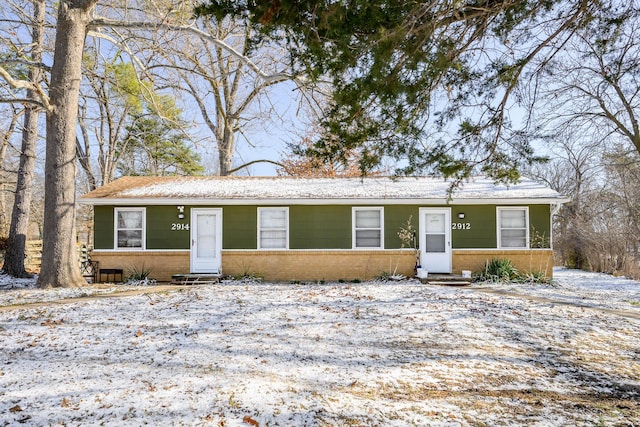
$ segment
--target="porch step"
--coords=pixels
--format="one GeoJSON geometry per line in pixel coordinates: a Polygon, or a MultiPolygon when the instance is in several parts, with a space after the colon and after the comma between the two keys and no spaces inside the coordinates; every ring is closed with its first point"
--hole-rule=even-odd
{"type": "Polygon", "coordinates": [[[442,274],[430,274],[425,278],[418,279],[423,283],[432,285],[447,286],[467,286],[471,284],[472,279],[464,277],[460,275],[442,274]]]}
{"type": "Polygon", "coordinates": [[[219,283],[221,275],[213,273],[215,274],[176,274],[172,275],[171,285],[192,285],[211,284],[215,284],[219,283]]]}

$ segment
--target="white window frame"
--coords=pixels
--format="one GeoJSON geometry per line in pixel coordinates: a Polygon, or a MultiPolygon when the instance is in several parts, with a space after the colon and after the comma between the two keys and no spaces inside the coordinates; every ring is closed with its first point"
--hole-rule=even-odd
{"type": "Polygon", "coordinates": [[[384,249],[384,207],[352,207],[352,248],[359,250],[379,250],[384,249]],[[356,228],[356,211],[378,211],[380,214],[380,228],[356,228]],[[377,230],[380,229],[380,243],[378,247],[358,247],[357,245],[356,232],[359,230],[377,230]]]}
{"type": "Polygon", "coordinates": [[[497,247],[500,249],[530,249],[530,231],[529,210],[529,206],[501,206],[497,208],[496,212],[497,230],[497,247]],[[502,236],[501,215],[501,211],[510,211],[508,210],[515,211],[513,210],[521,211],[525,211],[525,246],[520,247],[508,246],[502,246],[502,241],[501,234],[502,236]]]}
{"type": "MultiPolygon", "coordinates": [[[[289,207],[257,207],[257,246],[258,250],[288,250],[289,248],[289,207]],[[285,247],[281,248],[263,248],[261,245],[261,214],[266,211],[285,211],[285,228],[284,230],[286,235],[285,240],[285,247]]],[[[279,230],[277,229],[270,229],[273,230],[279,230]]]]}
{"type": "Polygon", "coordinates": [[[123,251],[140,251],[146,249],[146,208],[142,207],[118,207],[114,209],[114,250],[123,251]],[[142,212],[142,220],[141,247],[118,247],[118,230],[126,230],[118,227],[118,216],[119,212],[126,212],[124,211],[130,212],[135,211],[142,212]]]}

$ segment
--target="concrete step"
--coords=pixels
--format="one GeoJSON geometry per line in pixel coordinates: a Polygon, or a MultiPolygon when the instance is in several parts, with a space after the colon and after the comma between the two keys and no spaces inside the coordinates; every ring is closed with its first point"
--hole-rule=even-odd
{"type": "Polygon", "coordinates": [[[418,279],[423,283],[432,285],[447,286],[467,286],[471,284],[471,278],[467,278],[460,275],[444,274],[430,274],[425,278],[418,279]]]}
{"type": "Polygon", "coordinates": [[[469,281],[427,281],[426,283],[431,285],[448,286],[468,286],[472,283],[469,281]]]}
{"type": "Polygon", "coordinates": [[[212,284],[216,284],[220,282],[221,274],[174,274],[170,283],[172,285],[193,285],[212,284]]]}

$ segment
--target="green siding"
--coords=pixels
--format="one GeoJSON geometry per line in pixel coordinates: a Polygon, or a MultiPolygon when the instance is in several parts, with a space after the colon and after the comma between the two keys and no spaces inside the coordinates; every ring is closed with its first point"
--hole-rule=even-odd
{"type": "MultiPolygon", "coordinates": [[[[294,249],[350,249],[352,245],[352,206],[338,205],[289,206],[289,248],[294,249]]],[[[451,208],[451,220],[453,224],[460,223],[464,226],[452,228],[452,248],[457,249],[488,249],[497,247],[496,205],[457,205],[453,206],[439,205],[451,208]],[[459,218],[459,213],[464,213],[465,218],[459,218]]],[[[185,219],[177,219],[177,208],[173,206],[147,206],[146,211],[146,249],[189,249],[190,230],[177,230],[172,224],[190,224],[191,206],[185,206],[185,219]]],[[[257,249],[257,206],[223,206],[223,249],[257,249]]],[[[385,205],[384,210],[384,237],[386,250],[403,247],[397,232],[406,225],[410,217],[414,230],[419,231],[419,209],[424,205],[385,205]]],[[[550,205],[529,205],[531,248],[548,248],[550,233],[550,205]]],[[[113,249],[114,231],[114,206],[94,206],[95,220],[95,249],[113,249]]]]}
{"type": "MultiPolygon", "coordinates": [[[[412,205],[388,205],[384,207],[384,237],[385,249],[396,249],[402,247],[402,242],[398,235],[402,228],[407,228],[407,223],[411,218],[411,224],[414,230],[418,233],[419,223],[419,207],[412,205]]],[[[416,239],[418,237],[416,233],[416,239]]],[[[406,247],[411,247],[410,245],[406,247]]]]}
{"type": "Polygon", "coordinates": [[[114,245],[114,208],[111,206],[94,206],[94,249],[113,249],[114,245]]]}
{"type": "Polygon", "coordinates": [[[223,249],[257,249],[257,206],[225,206],[223,209],[223,249]]]}
{"type": "Polygon", "coordinates": [[[146,249],[174,249],[178,250],[190,248],[190,229],[182,229],[176,225],[190,224],[190,208],[186,205],[184,211],[185,219],[178,219],[178,211],[176,206],[148,206],[146,209],[146,249]]]}
{"type": "Polygon", "coordinates": [[[351,227],[352,215],[352,206],[330,205],[324,206],[291,206],[289,210],[289,223],[290,227],[289,234],[289,248],[294,249],[350,249],[352,245],[352,231],[351,227]]]}
{"type": "Polygon", "coordinates": [[[496,248],[497,240],[496,205],[457,205],[452,207],[451,218],[452,224],[461,223],[461,227],[452,227],[452,245],[453,249],[473,249],[496,248]],[[457,216],[464,212],[465,218],[461,219],[457,216]]]}
{"type": "Polygon", "coordinates": [[[531,205],[529,208],[530,232],[530,246],[533,248],[550,248],[551,225],[550,216],[550,211],[551,207],[548,205],[531,205]]]}

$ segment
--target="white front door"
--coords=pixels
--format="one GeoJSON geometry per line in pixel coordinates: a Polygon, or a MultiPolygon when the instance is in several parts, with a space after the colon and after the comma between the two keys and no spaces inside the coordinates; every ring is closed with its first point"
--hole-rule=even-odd
{"type": "Polygon", "coordinates": [[[222,221],[222,209],[216,209],[192,208],[191,211],[191,264],[190,268],[192,273],[221,273],[222,221]]]}
{"type": "Polygon", "coordinates": [[[431,273],[451,273],[452,266],[451,247],[451,212],[450,208],[420,208],[420,239],[421,267],[431,273]]]}

